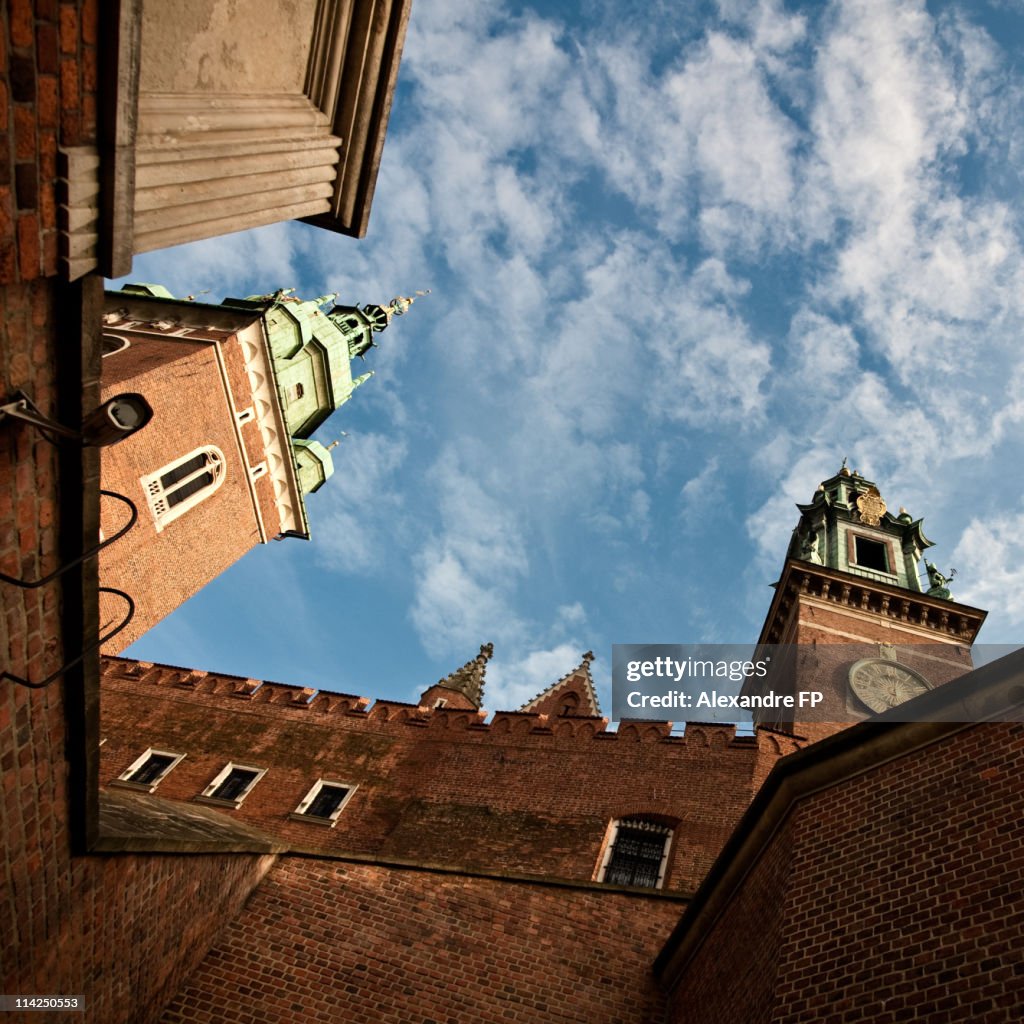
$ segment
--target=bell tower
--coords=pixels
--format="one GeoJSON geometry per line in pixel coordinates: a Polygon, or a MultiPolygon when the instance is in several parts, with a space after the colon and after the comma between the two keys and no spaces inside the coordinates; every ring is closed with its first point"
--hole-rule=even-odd
{"type": "MultiPolygon", "coordinates": [[[[374,337],[409,308],[414,298],[399,297],[384,305],[335,305],[335,294],[304,302],[286,288],[270,294],[228,299],[218,305],[176,299],[160,285],[131,285],[108,295],[103,321],[102,396],[128,391],[145,396],[155,412],[148,427],[103,453],[101,476],[103,489],[127,497],[139,511],[133,527],[100,556],[101,581],[134,599],[135,617],[106,649],[110,654],[131,643],[255,546],[273,539],[310,538],[307,496],[321,488],[335,470],[331,450],[312,436],[372,373],[353,376],[351,363],[375,345],[374,337]]],[[[109,500],[103,505],[101,527],[108,537],[124,527],[125,513],[109,500]]],[[[112,602],[111,621],[119,620],[121,601],[112,602]]]]}
{"type": "MultiPolygon", "coordinates": [[[[778,682],[782,672],[769,674],[773,689],[819,690],[825,695],[814,721],[789,723],[770,720],[777,712],[762,712],[759,721],[789,729],[816,740],[954,679],[972,668],[970,650],[987,613],[956,602],[948,589],[949,578],[927,561],[927,586],[922,583],[920,565],[924,551],[933,545],[923,532],[922,523],[902,508],[893,516],[876,485],[845,466],[820,484],[809,503],[797,505],[800,514],[759,640],[759,645],[784,645],[793,657],[786,664],[799,666],[786,685],[778,682]]],[[[744,692],[758,693],[757,683],[751,680],[744,692]]]]}

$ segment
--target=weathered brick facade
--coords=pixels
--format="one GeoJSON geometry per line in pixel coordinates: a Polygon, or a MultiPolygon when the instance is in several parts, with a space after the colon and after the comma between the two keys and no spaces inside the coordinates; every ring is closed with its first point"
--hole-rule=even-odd
{"type": "Polygon", "coordinates": [[[678,904],[640,896],[598,893],[497,880],[284,857],[161,1018],[162,1024],[218,1024],[222,1021],[342,1021],[360,1024],[507,1022],[514,1024],[620,1022],[656,1022],[663,1017],[664,997],[652,977],[649,964],[678,913],[678,904]]]}
{"type": "Polygon", "coordinates": [[[737,738],[733,727],[691,726],[684,737],[670,735],[667,723],[605,731],[605,720],[499,712],[485,725],[475,712],[398,705],[355,697],[107,658],[102,715],[101,784],[112,783],[150,747],[186,755],[155,790],[163,798],[193,801],[229,762],[267,771],[232,815],[288,845],[426,864],[585,881],[594,879],[611,821],[639,814],[676,826],[664,887],[685,893],[696,888],[752,797],[755,784],[784,753],[798,749],[794,739],[769,733],[737,738]],[[319,778],[358,787],[333,828],[288,817],[319,778]]]}
{"type": "MultiPolygon", "coordinates": [[[[73,805],[81,763],[71,752],[83,719],[74,705],[81,693],[67,693],[62,679],[39,691],[5,680],[0,685],[0,833],[5,857],[0,883],[0,994],[86,994],[86,1012],[78,1019],[99,1023],[153,1020],[203,954],[225,919],[232,917],[273,859],[256,853],[228,856],[74,855],[83,841],[73,805]]],[[[0,573],[34,581],[61,565],[61,495],[58,483],[58,450],[30,427],[6,422],[0,435],[0,573]]],[[[52,278],[1,286],[0,357],[7,392],[23,388],[45,414],[60,418],[58,312],[73,314],[69,295],[52,278]]],[[[0,668],[35,682],[55,671],[65,659],[61,613],[76,578],[72,572],[42,587],[26,590],[0,580],[0,668]]],[[[9,1021],[67,1020],[67,1014],[10,1014],[9,1021]]]]}
{"type": "MultiPolygon", "coordinates": [[[[1024,884],[1024,853],[1022,849],[1024,728],[1019,722],[963,726],[866,771],[856,771],[807,796],[787,812],[769,840],[753,854],[752,869],[732,895],[725,913],[704,933],[688,963],[671,972],[670,1022],[718,1022],[739,1012],[737,1019],[777,1024],[829,1020],[846,1024],[930,1021],[1010,1024],[1020,1020],[1024,1004],[1024,914],[1016,897],[1024,884]],[[758,938],[749,932],[750,921],[758,921],[758,938]]],[[[880,737],[867,734],[864,746],[880,737]]]]}
{"type": "MultiPolygon", "coordinates": [[[[228,397],[213,343],[176,338],[172,344],[133,334],[129,348],[103,358],[102,398],[125,392],[143,393],[155,413],[151,426],[102,452],[103,488],[128,496],[138,506],[139,518],[129,537],[105,550],[99,563],[102,582],[130,593],[137,603],[132,624],[111,643],[114,651],[126,647],[261,542],[260,513],[272,535],[280,530],[267,478],[250,481],[250,471],[266,457],[255,422],[236,427],[236,414],[252,404],[247,386],[238,409],[228,397]],[[196,450],[212,445],[223,455],[223,482],[208,498],[159,530],[141,481],[196,450]],[[246,449],[239,444],[239,432],[249,441],[246,449]]],[[[103,500],[101,523],[107,537],[126,521],[125,506],[111,499],[103,500]]],[[[117,620],[121,605],[112,598],[104,607],[104,623],[117,620]]],[[[227,355],[237,354],[230,335],[224,347],[227,355]]]]}
{"type": "Polygon", "coordinates": [[[97,0],[78,0],[74,2],[11,0],[0,13],[3,20],[0,36],[0,285],[55,275],[58,267],[58,219],[60,159],[59,149],[95,143],[97,130],[97,86],[99,7],[97,0]]]}

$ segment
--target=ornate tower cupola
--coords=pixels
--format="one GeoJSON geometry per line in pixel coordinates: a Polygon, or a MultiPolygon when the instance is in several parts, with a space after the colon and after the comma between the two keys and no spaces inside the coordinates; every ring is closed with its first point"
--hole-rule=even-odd
{"type": "Polygon", "coordinates": [[[838,474],[821,483],[810,504],[799,504],[800,520],[793,534],[787,557],[838,570],[913,591],[922,591],[918,568],[923,551],[933,545],[923,534],[921,519],[914,520],[903,508],[896,517],[889,511],[876,485],[855,471],[851,472],[844,465],[838,474]]]}
{"type": "MultiPolygon", "coordinates": [[[[948,578],[927,562],[928,587],[922,586],[919,566],[924,551],[933,545],[922,531],[922,523],[903,509],[893,516],[875,484],[845,467],[845,463],[838,473],[821,483],[809,504],[798,504],[800,514],[758,645],[796,645],[811,650],[799,658],[800,690],[820,690],[825,698],[817,722],[798,722],[800,734],[813,739],[829,735],[847,724],[958,677],[971,668],[970,648],[987,613],[954,601],[946,585],[948,578]]],[[[756,694],[765,686],[797,687],[796,676],[789,667],[769,682],[751,679],[743,686],[744,693],[756,694]]],[[[757,720],[774,721],[772,712],[764,712],[757,720]]]]}

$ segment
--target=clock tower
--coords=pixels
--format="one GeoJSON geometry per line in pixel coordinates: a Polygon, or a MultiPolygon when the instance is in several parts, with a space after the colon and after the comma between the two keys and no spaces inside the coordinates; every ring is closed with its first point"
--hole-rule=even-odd
{"type": "MultiPolygon", "coordinates": [[[[764,683],[775,690],[819,690],[824,696],[811,721],[800,721],[800,710],[790,712],[797,722],[777,721],[778,712],[762,712],[759,720],[817,740],[953,679],[972,669],[970,649],[987,613],[954,601],[947,585],[950,579],[928,561],[926,575],[919,572],[924,551],[933,545],[923,532],[922,523],[902,508],[894,516],[875,484],[844,464],[837,474],[821,483],[809,503],[797,505],[800,514],[759,640],[760,647],[782,645],[775,656],[787,669],[771,672],[764,683]]],[[[744,692],[759,692],[753,680],[744,692]]]]}

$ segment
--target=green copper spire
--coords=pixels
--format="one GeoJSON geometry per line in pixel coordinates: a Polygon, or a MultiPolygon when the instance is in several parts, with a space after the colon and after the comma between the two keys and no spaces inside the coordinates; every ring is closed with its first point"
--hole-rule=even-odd
{"type": "Polygon", "coordinates": [[[282,289],[273,294],[225,300],[224,305],[262,311],[265,332],[272,359],[277,389],[289,436],[307,440],[373,373],[352,377],[351,360],[375,345],[373,337],[388,326],[392,317],[405,313],[415,298],[398,297],[385,306],[370,304],[362,307],[335,305],[327,313],[321,308],[337,297],[329,294],[309,302],[293,297],[291,289],[282,289]]]}
{"type": "Polygon", "coordinates": [[[372,371],[353,376],[351,361],[375,345],[374,336],[387,328],[393,317],[403,315],[422,292],[395,298],[385,305],[369,304],[360,307],[335,304],[336,294],[323,295],[305,302],[288,289],[244,298],[226,298],[219,307],[196,301],[193,295],[177,300],[161,284],[125,284],[120,293],[126,302],[135,297],[144,302],[145,317],[166,315],[167,329],[177,326],[221,331],[226,338],[237,340],[253,394],[263,437],[275,459],[272,473],[283,472],[283,478],[274,480],[274,494],[287,526],[285,536],[309,535],[305,496],[319,489],[335,471],[330,449],[312,439],[313,433],[373,375],[372,371]]]}
{"type": "Polygon", "coordinates": [[[293,456],[295,460],[300,491],[304,496],[319,489],[333,473],[334,469],[332,457],[328,448],[314,440],[292,439],[293,456]]]}
{"type": "MultiPolygon", "coordinates": [[[[915,520],[902,507],[898,516],[892,515],[875,484],[847,468],[846,459],[836,476],[822,482],[809,505],[798,504],[801,516],[791,541],[787,556],[919,592],[923,590],[919,574],[919,565],[923,552],[934,544],[923,534],[922,519],[915,520]]],[[[948,596],[948,590],[940,595],[934,583],[930,592],[935,596],[948,596]]]]}

